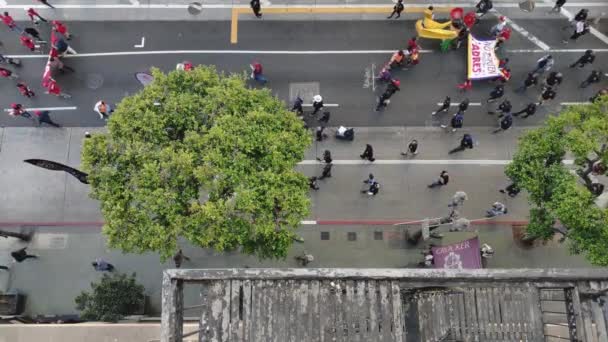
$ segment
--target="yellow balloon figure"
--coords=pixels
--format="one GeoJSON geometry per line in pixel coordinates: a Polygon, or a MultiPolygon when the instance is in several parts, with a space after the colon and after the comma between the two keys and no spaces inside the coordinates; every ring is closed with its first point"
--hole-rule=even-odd
{"type": "Polygon", "coordinates": [[[424,19],[421,19],[416,22],[416,30],[419,37],[431,39],[441,39],[439,40],[453,39],[457,37],[458,33],[456,29],[452,27],[452,22],[450,21],[445,22],[441,23],[434,20],[433,17],[433,12],[432,5],[424,11],[424,19]]]}

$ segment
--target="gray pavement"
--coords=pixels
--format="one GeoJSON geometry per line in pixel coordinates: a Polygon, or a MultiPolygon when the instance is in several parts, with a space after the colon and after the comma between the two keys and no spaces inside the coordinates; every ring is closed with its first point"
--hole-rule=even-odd
{"type": "MultiPolygon", "coordinates": [[[[355,126],[436,126],[429,114],[444,96],[451,95],[455,101],[463,98],[455,86],[464,80],[466,69],[466,50],[438,53],[438,42],[425,40],[420,45],[430,52],[422,54],[420,64],[408,70],[398,70],[393,75],[402,80],[402,90],[392,98],[391,105],[382,113],[373,112],[376,96],[383,90],[381,85],[372,84],[366,73],[377,73],[396,47],[404,46],[407,39],[415,34],[413,21],[323,21],[307,22],[261,21],[241,23],[238,45],[229,44],[229,22],[171,23],[171,30],[166,30],[162,22],[129,23],[125,22],[80,22],[68,23],[75,36],[71,43],[81,55],[66,58],[65,63],[77,70],[74,74],[57,75],[57,79],[65,91],[74,96],[67,101],[44,94],[39,84],[46,57],[23,58],[23,67],[16,72],[37,91],[37,97],[31,100],[21,98],[11,80],[0,80],[0,101],[6,109],[10,103],[17,100],[28,106],[43,107],[77,106],[77,109],[55,114],[62,125],[74,127],[102,126],[106,124],[92,111],[93,104],[101,98],[116,103],[123,97],[136,91],[141,87],[134,77],[134,72],[147,71],[153,65],[165,70],[172,70],[177,62],[187,59],[197,64],[212,64],[227,72],[245,72],[253,59],[264,63],[269,88],[280,98],[290,102],[289,88],[298,83],[312,83],[324,97],[326,103],[338,104],[339,108],[332,109],[332,124],[355,126]],[[99,56],[99,52],[123,52],[127,55],[99,56]],[[140,43],[142,36],[146,36],[146,46],[140,49],[132,46],[140,43]],[[313,51],[354,51],[348,54],[321,53],[313,51]],[[184,50],[200,50],[192,53],[179,53],[184,50]]],[[[563,71],[565,80],[558,90],[558,98],[534,116],[517,125],[536,125],[549,113],[559,110],[559,102],[584,102],[607,82],[581,90],[577,87],[590,71],[566,68],[587,48],[602,49],[593,68],[608,70],[606,44],[590,34],[565,48],[561,41],[567,32],[555,28],[565,25],[566,19],[518,21],[552,48],[560,50],[552,53],[556,59],[555,70],[563,71]]],[[[537,98],[539,90],[530,89],[524,96],[513,92],[544,52],[519,33],[515,32],[502,57],[509,57],[513,75],[505,96],[518,108],[537,98]]],[[[488,108],[480,107],[470,109],[465,120],[465,126],[494,126],[494,118],[485,114],[488,108]]],[[[483,102],[495,84],[480,80],[467,96],[474,102],[483,102]]],[[[24,52],[13,33],[0,29],[0,39],[5,43],[4,52],[24,52]]],[[[0,115],[0,126],[29,126],[29,121],[0,115]]],[[[494,20],[486,19],[477,28],[480,37],[486,35],[494,20]]]]}

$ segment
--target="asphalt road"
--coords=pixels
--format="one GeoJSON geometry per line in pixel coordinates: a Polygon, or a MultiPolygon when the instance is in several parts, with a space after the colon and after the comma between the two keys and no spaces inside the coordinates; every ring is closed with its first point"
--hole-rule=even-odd
{"type": "MultiPolygon", "coordinates": [[[[415,34],[413,21],[243,21],[239,23],[239,44],[229,44],[230,22],[76,22],[67,24],[75,35],[71,44],[81,54],[112,52],[151,52],[142,55],[98,56],[77,56],[64,59],[66,64],[76,69],[76,73],[56,76],[64,90],[74,96],[69,101],[45,95],[39,85],[45,58],[25,58],[18,74],[37,91],[37,97],[30,101],[19,96],[13,81],[1,80],[0,102],[5,109],[14,101],[19,101],[29,107],[53,107],[76,106],[77,110],[62,113],[63,125],[79,127],[100,126],[105,124],[91,109],[98,99],[116,103],[123,97],[137,91],[141,87],[134,77],[134,72],[145,71],[154,66],[171,71],[177,62],[187,59],[197,64],[212,64],[227,72],[244,72],[252,60],[262,61],[272,92],[285,101],[290,101],[290,84],[304,82],[317,84],[327,103],[338,104],[339,108],[332,108],[332,124],[352,126],[431,126],[439,124],[428,115],[444,96],[449,95],[456,101],[462,98],[455,85],[464,79],[466,70],[466,50],[439,52],[438,41],[425,40],[420,45],[431,52],[422,54],[420,64],[409,70],[399,70],[393,75],[402,81],[402,90],[394,96],[388,109],[381,113],[373,112],[376,96],[384,89],[376,84],[365,87],[366,71],[376,70],[390,58],[390,53],[376,52],[404,47],[408,39],[415,34]],[[229,50],[233,53],[154,53],[150,51],[180,51],[184,50],[229,50]],[[288,54],[294,51],[332,51],[354,51],[348,54],[288,54]],[[140,42],[145,36],[145,45],[142,49],[133,47],[140,42]],[[279,54],[264,54],[260,51],[279,51],[279,54]]],[[[517,108],[538,97],[538,89],[519,96],[513,92],[543,52],[526,37],[515,31],[502,56],[510,58],[513,76],[506,95],[517,108]]],[[[590,70],[572,70],[567,67],[581,52],[552,52],[557,60],[555,70],[563,70],[565,81],[558,91],[558,98],[538,115],[525,121],[520,125],[536,125],[549,112],[559,109],[558,102],[583,102],[597,90],[598,86],[579,91],[578,86],[590,70]]],[[[518,24],[540,39],[552,49],[606,49],[606,45],[594,36],[588,35],[566,46],[561,41],[569,32],[558,29],[567,24],[565,19],[540,20],[517,20],[518,24]]],[[[495,126],[495,118],[486,114],[487,107],[473,107],[467,114],[465,126],[495,126]]],[[[4,44],[3,53],[31,55],[17,43],[17,35],[2,27],[0,39],[4,44]]],[[[474,102],[483,102],[494,84],[481,80],[467,96],[474,102]]],[[[496,19],[488,18],[475,27],[474,34],[482,39],[496,19]]],[[[31,122],[1,115],[0,126],[28,126],[31,122]]],[[[599,52],[595,67],[608,70],[606,52],[599,52]]]]}

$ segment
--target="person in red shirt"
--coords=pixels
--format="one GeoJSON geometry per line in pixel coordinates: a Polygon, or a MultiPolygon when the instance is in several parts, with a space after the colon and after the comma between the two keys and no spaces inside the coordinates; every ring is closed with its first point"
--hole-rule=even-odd
{"type": "Polygon", "coordinates": [[[257,62],[253,62],[253,63],[249,65],[252,70],[251,78],[252,78],[256,81],[260,82],[263,85],[267,83],[267,79],[263,76],[263,69],[261,63],[257,62]]]}
{"type": "Polygon", "coordinates": [[[12,72],[11,70],[0,67],[0,76],[6,78],[18,79],[18,75],[12,72]]]}
{"type": "Polygon", "coordinates": [[[37,51],[37,47],[33,40],[30,38],[24,35],[22,35],[21,34],[20,39],[21,44],[29,49],[33,52],[37,51]]]}
{"type": "Polygon", "coordinates": [[[39,23],[39,19],[40,20],[44,22],[48,22],[47,21],[45,18],[41,17],[37,11],[32,8],[28,8],[26,11],[27,14],[32,22],[37,25],[39,23]]]}
{"type": "Polygon", "coordinates": [[[60,87],[55,80],[51,78],[49,80],[47,84],[47,94],[56,95],[54,96],[62,97],[66,99],[71,97],[71,95],[62,92],[60,87]]]}
{"type": "Polygon", "coordinates": [[[5,11],[2,16],[1,14],[0,17],[0,18],[3,22],[6,25],[13,31],[17,30],[18,32],[22,32],[23,30],[19,27],[16,24],[14,20],[9,14],[9,13],[5,11]]]}
{"type": "Polygon", "coordinates": [[[501,47],[504,42],[510,39],[510,36],[512,31],[510,28],[506,27],[501,31],[497,37],[496,42],[495,49],[497,49],[501,47]]]}
{"type": "Polygon", "coordinates": [[[407,49],[414,53],[414,51],[418,52],[420,48],[417,42],[418,42],[418,37],[414,36],[408,42],[408,44],[407,49]]]}
{"type": "Polygon", "coordinates": [[[462,83],[463,84],[458,84],[457,87],[463,92],[467,91],[472,89],[472,82],[469,78],[462,83]]]}
{"type": "Polygon", "coordinates": [[[17,103],[12,103],[11,106],[11,110],[8,114],[15,117],[19,116],[27,118],[31,118],[31,115],[21,104],[17,103]]]}
{"type": "Polygon", "coordinates": [[[20,93],[24,96],[28,98],[35,96],[35,94],[25,83],[21,82],[20,82],[16,85],[20,93]]]}
{"type": "Polygon", "coordinates": [[[52,21],[53,29],[63,35],[68,40],[70,40],[72,36],[71,35],[68,31],[67,27],[62,23],[60,21],[54,20],[52,21]]]}

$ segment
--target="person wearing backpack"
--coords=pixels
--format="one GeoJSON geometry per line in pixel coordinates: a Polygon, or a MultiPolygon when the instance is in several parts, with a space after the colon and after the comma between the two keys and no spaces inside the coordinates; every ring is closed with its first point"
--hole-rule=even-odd
{"type": "MultiPolygon", "coordinates": [[[[505,99],[505,100],[501,102],[501,104],[497,107],[498,111],[500,111],[501,114],[500,117],[505,114],[510,113],[512,109],[512,106],[509,100],[505,99]]],[[[493,111],[488,111],[488,114],[494,114],[497,112],[493,111]]]]}
{"type": "Polygon", "coordinates": [[[533,72],[532,70],[532,74],[542,74],[543,72],[547,72],[552,68],[554,64],[554,60],[552,56],[553,55],[548,55],[541,57],[537,62],[536,68],[533,72]]]}
{"type": "MultiPolygon", "coordinates": [[[[454,114],[451,120],[450,124],[452,128],[451,127],[451,132],[456,132],[456,130],[463,127],[464,115],[459,111],[458,113],[454,114]]],[[[447,125],[441,125],[442,128],[447,128],[447,125]]]]}
{"type": "MultiPolygon", "coordinates": [[[[574,26],[574,31],[572,35],[571,35],[569,39],[575,41],[581,36],[582,36],[589,32],[589,24],[585,21],[587,20],[580,20],[576,22],[574,26]]],[[[566,44],[568,43],[568,40],[563,40],[563,43],[566,44]]]]}
{"type": "Polygon", "coordinates": [[[594,83],[598,83],[600,80],[601,76],[601,72],[597,70],[593,70],[586,80],[581,83],[580,88],[585,88],[590,85],[594,83]]]}
{"type": "Polygon", "coordinates": [[[393,8],[393,12],[387,18],[387,19],[391,19],[395,13],[397,15],[395,19],[400,18],[400,15],[401,13],[404,9],[403,0],[398,0],[398,1],[393,8]]]}
{"type": "Polygon", "coordinates": [[[536,103],[532,102],[531,102],[523,109],[517,112],[513,113],[513,116],[517,116],[520,114],[525,113],[525,115],[521,117],[524,118],[524,119],[534,114],[535,114],[537,106],[536,103]]]}
{"type": "Polygon", "coordinates": [[[458,152],[463,151],[466,149],[471,149],[474,147],[474,143],[473,138],[470,134],[464,134],[460,142],[459,146],[449,151],[449,155],[458,152]]]}
{"type": "Polygon", "coordinates": [[[476,19],[476,23],[478,22],[480,18],[486,14],[493,8],[493,4],[491,0],[481,0],[477,3],[476,8],[477,8],[476,13],[477,14],[476,19]]]}
{"type": "Polygon", "coordinates": [[[495,101],[500,98],[504,95],[504,87],[501,83],[494,88],[490,94],[489,99],[488,97],[487,103],[490,103],[495,101]]]}
{"type": "Polygon", "coordinates": [[[588,64],[592,64],[595,60],[595,55],[593,51],[594,50],[589,49],[585,51],[585,52],[582,56],[578,58],[576,62],[575,62],[568,67],[573,68],[577,66],[580,68],[584,68],[583,67],[588,64]]]}
{"type": "Polygon", "coordinates": [[[437,180],[427,186],[429,188],[434,188],[439,186],[440,187],[448,184],[449,182],[449,176],[447,171],[446,170],[442,170],[437,180]]]}
{"type": "Polygon", "coordinates": [[[501,118],[499,122],[499,128],[493,131],[493,133],[497,133],[508,130],[512,125],[513,123],[513,119],[511,114],[509,113],[508,113],[501,118]]]}

